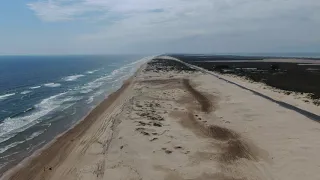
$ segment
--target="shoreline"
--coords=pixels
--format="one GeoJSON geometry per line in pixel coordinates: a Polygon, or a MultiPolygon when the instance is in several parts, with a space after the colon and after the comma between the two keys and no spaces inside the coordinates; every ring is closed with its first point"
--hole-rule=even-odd
{"type": "MultiPolygon", "coordinates": [[[[123,82],[120,88],[108,95],[103,101],[98,104],[83,117],[82,119],[67,130],[57,136],[51,141],[45,145],[41,148],[37,150],[30,156],[24,159],[14,167],[9,168],[5,170],[0,178],[1,180],[10,179],[15,179],[21,177],[21,176],[26,177],[25,175],[29,175],[34,174],[28,170],[24,169],[30,166],[35,166],[39,168],[47,163],[40,160],[44,157],[50,157],[54,158],[54,154],[61,152],[63,150],[68,150],[74,145],[74,141],[81,136],[86,132],[86,128],[89,128],[98,118],[98,117],[102,115],[104,111],[106,111],[128,87],[132,83],[134,76],[140,71],[140,67],[132,76],[125,80],[123,82]],[[21,173],[23,175],[17,175],[21,173]]],[[[45,172],[46,167],[42,168],[45,172]]],[[[51,168],[47,167],[48,171],[51,168]]],[[[38,169],[34,171],[39,171],[38,169]]]]}
{"type": "Polygon", "coordinates": [[[25,166],[38,156],[43,153],[46,149],[50,148],[53,144],[58,143],[55,141],[60,141],[66,136],[68,135],[65,134],[70,134],[69,130],[70,131],[75,131],[72,129],[78,128],[78,126],[83,126],[80,124],[84,124],[84,121],[88,121],[88,119],[95,119],[97,118],[92,116],[98,114],[101,112],[97,112],[100,107],[100,111],[108,108],[104,108],[105,104],[111,101],[109,100],[114,101],[112,97],[120,91],[122,92],[128,82],[131,82],[133,78],[138,72],[143,64],[144,64],[152,58],[152,57],[148,56],[131,63],[128,65],[134,65],[136,69],[128,74],[128,76],[117,85],[118,88],[111,91],[111,93],[105,96],[102,101],[99,102],[85,114],[81,117],[79,115],[78,121],[70,127],[62,131],[56,135],[49,141],[45,143],[43,143],[44,145],[40,147],[34,148],[35,149],[30,155],[15,161],[7,166],[5,166],[1,170],[0,180],[1,179],[5,179],[13,173],[20,169],[20,168],[25,166]]]}

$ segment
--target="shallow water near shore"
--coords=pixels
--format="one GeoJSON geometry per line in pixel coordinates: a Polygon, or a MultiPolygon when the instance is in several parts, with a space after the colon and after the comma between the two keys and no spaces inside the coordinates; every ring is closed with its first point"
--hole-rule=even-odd
{"type": "Polygon", "coordinates": [[[55,137],[68,129],[80,120],[109,94],[121,86],[122,82],[134,73],[136,70],[146,59],[140,59],[144,56],[134,55],[114,55],[110,56],[0,56],[0,172],[1,174],[6,170],[49,142],[55,137]]]}

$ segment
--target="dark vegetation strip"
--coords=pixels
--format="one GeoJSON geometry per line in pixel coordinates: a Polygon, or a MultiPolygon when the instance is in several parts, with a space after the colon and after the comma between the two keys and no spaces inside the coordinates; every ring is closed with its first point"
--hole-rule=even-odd
{"type": "Polygon", "coordinates": [[[188,128],[194,132],[194,133],[203,137],[212,138],[222,143],[215,144],[221,148],[222,152],[219,156],[219,161],[225,163],[231,163],[238,160],[242,158],[250,160],[258,160],[258,155],[254,153],[250,147],[246,142],[242,140],[239,134],[229,129],[215,125],[206,126],[206,125],[196,120],[192,112],[189,112],[187,117],[182,119],[180,122],[182,126],[188,128]]]}
{"type": "Polygon", "coordinates": [[[212,109],[212,105],[209,99],[201,93],[191,86],[189,79],[183,79],[183,84],[186,88],[196,99],[200,104],[201,106],[201,110],[204,112],[209,113],[212,109]]]}
{"type": "Polygon", "coordinates": [[[276,88],[288,91],[298,92],[303,93],[310,93],[310,98],[315,100],[313,101],[317,106],[317,99],[320,99],[320,83],[317,82],[320,78],[320,65],[306,65],[302,66],[297,63],[283,62],[189,62],[189,63],[206,69],[210,71],[216,71],[223,74],[232,74],[243,77],[256,82],[260,82],[276,88]]]}

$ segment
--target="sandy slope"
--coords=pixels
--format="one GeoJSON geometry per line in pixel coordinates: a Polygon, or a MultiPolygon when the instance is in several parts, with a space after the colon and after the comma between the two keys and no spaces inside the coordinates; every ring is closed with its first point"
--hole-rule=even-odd
{"type": "Polygon", "coordinates": [[[76,179],[83,180],[108,179],[112,180],[129,179],[203,180],[207,179],[224,180],[234,180],[277,179],[281,180],[320,179],[320,156],[316,156],[320,149],[320,124],[305,117],[296,112],[289,110],[211,75],[198,72],[189,73],[144,71],[137,74],[135,78],[124,86],[107,105],[103,106],[104,110],[91,117],[91,124],[74,130],[78,136],[63,136],[52,146],[29,164],[15,173],[10,179],[32,179],[71,180],[76,179]]]}

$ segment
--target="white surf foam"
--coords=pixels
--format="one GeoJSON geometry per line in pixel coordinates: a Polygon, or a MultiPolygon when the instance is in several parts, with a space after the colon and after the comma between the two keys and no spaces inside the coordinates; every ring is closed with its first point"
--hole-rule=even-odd
{"type": "Polygon", "coordinates": [[[89,86],[88,88],[82,88],[84,89],[80,91],[80,93],[85,94],[89,93],[93,91],[93,88],[92,90],[89,86]]]}
{"type": "Polygon", "coordinates": [[[45,139],[44,141],[42,141],[33,146],[31,146],[27,148],[28,152],[32,152],[32,150],[37,149],[38,149],[38,146],[39,148],[42,144],[46,143],[45,139]]]}
{"type": "Polygon", "coordinates": [[[69,103],[71,104],[67,104],[60,110],[63,111],[64,111],[72,106],[76,104],[77,103],[69,103]]]}
{"type": "Polygon", "coordinates": [[[0,101],[3,100],[4,100],[11,96],[15,95],[15,93],[10,93],[8,94],[0,95],[0,101]]]}
{"type": "Polygon", "coordinates": [[[139,67],[144,63],[149,60],[153,58],[154,56],[150,57],[143,58],[141,59],[130,63],[125,65],[118,69],[114,70],[111,74],[113,76],[122,76],[126,75],[127,76],[131,76],[137,69],[139,67]]]}
{"type": "Polygon", "coordinates": [[[95,97],[91,96],[86,100],[87,104],[89,104],[93,102],[94,98],[95,97]]]}
{"type": "Polygon", "coordinates": [[[104,92],[105,91],[102,90],[98,91],[93,94],[93,97],[98,96],[104,93],[104,92]]]}
{"type": "Polygon", "coordinates": [[[10,144],[2,148],[0,148],[0,153],[2,153],[8,150],[9,149],[10,149],[17,146],[18,145],[24,143],[26,141],[28,141],[34,139],[34,138],[39,136],[40,135],[46,131],[44,130],[36,132],[33,133],[28,137],[24,140],[22,141],[18,141],[10,144]]]}
{"type": "Polygon", "coordinates": [[[30,89],[37,89],[41,87],[42,86],[33,86],[35,87],[30,87],[30,89]]]}
{"type": "MultiPolygon", "coordinates": [[[[111,84],[112,89],[113,88],[121,85],[122,81],[132,75],[137,69],[141,65],[147,61],[155,57],[153,56],[151,57],[147,57],[130,63],[122,66],[117,69],[114,70],[110,73],[98,78],[93,81],[88,83],[82,87],[80,89],[80,93],[86,94],[98,89],[102,86],[106,84],[111,84]]],[[[89,104],[93,102],[93,98],[102,94],[105,91],[99,91],[95,93],[90,97],[87,100],[87,104],[89,104]]]]}
{"type": "Polygon", "coordinates": [[[139,60],[133,62],[127,65],[130,65],[128,66],[135,65],[140,65],[146,62],[147,61],[148,61],[154,58],[156,56],[149,56],[151,57],[146,57],[139,60]]]}
{"type": "Polygon", "coordinates": [[[33,91],[29,91],[27,90],[20,93],[20,94],[24,95],[32,92],[33,91]]]}
{"type": "Polygon", "coordinates": [[[9,117],[3,120],[3,121],[0,125],[0,142],[7,140],[11,137],[12,137],[18,133],[23,131],[36,124],[39,123],[39,119],[47,114],[52,111],[56,109],[64,102],[65,102],[65,99],[61,98],[67,93],[62,93],[55,95],[45,99],[40,102],[39,104],[35,105],[35,109],[34,113],[27,115],[24,116],[11,118],[9,117]]]}
{"type": "Polygon", "coordinates": [[[62,85],[59,83],[46,83],[48,84],[44,84],[44,86],[49,87],[58,87],[62,85]]]}
{"type": "Polygon", "coordinates": [[[85,94],[89,93],[99,88],[110,79],[111,79],[109,74],[108,76],[104,76],[97,79],[84,85],[84,86],[80,88],[80,93],[85,94]]]}
{"type": "Polygon", "coordinates": [[[11,134],[1,137],[0,138],[0,143],[8,140],[13,137],[15,136],[11,134]]]}
{"type": "Polygon", "coordinates": [[[100,70],[98,69],[94,70],[85,72],[88,74],[92,74],[100,70]]]}
{"type": "Polygon", "coordinates": [[[95,83],[104,82],[112,79],[113,78],[112,75],[105,75],[107,76],[103,76],[93,81],[91,84],[94,85],[93,83],[95,83]]]}
{"type": "Polygon", "coordinates": [[[85,76],[81,74],[77,75],[73,75],[69,76],[63,78],[64,81],[74,81],[81,77],[85,76]]]}
{"type": "Polygon", "coordinates": [[[84,98],[82,97],[68,97],[64,99],[63,102],[73,102],[78,101],[84,98]]]}

